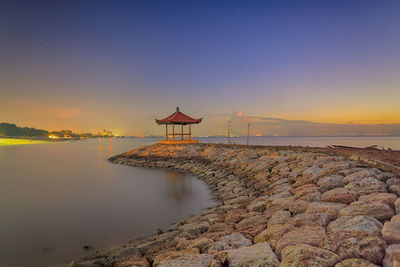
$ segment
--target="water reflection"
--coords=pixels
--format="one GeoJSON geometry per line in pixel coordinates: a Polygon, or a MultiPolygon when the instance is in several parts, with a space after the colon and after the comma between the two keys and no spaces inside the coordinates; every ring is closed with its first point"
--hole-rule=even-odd
{"type": "Polygon", "coordinates": [[[166,171],[165,174],[166,179],[167,183],[166,182],[167,195],[172,198],[177,199],[175,200],[179,201],[190,195],[192,192],[192,177],[184,175],[184,174],[176,172],[170,171],[166,171]]]}

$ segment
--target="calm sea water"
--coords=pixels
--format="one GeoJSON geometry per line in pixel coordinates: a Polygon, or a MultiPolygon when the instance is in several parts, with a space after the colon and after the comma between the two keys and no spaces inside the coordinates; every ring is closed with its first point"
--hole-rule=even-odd
{"type": "MultiPolygon", "coordinates": [[[[210,197],[206,184],[191,176],[168,171],[128,167],[109,163],[107,159],[112,156],[137,147],[154,143],[157,139],[145,139],[128,138],[126,139],[95,139],[84,141],[0,147],[0,266],[51,266],[68,262],[73,258],[89,252],[83,250],[83,245],[89,245],[97,249],[102,249],[123,243],[135,237],[154,233],[157,229],[177,220],[184,218],[214,204],[210,197]]],[[[362,147],[373,145],[400,150],[400,137],[297,137],[251,137],[250,144],[258,145],[284,145],[323,146],[335,144],[362,147]]],[[[226,143],[228,138],[200,138],[202,143],[226,143]]],[[[232,142],[239,144],[246,144],[246,138],[232,138],[232,142]]]]}
{"type": "MultiPolygon", "coordinates": [[[[394,150],[400,150],[400,136],[388,137],[380,137],[375,137],[250,137],[249,144],[254,145],[283,145],[302,146],[321,147],[325,147],[329,145],[341,145],[359,147],[365,147],[375,145],[380,149],[384,148],[385,149],[390,148],[394,150]]],[[[227,143],[228,139],[224,137],[218,138],[200,138],[201,142],[208,143],[227,143]]],[[[231,138],[231,143],[242,144],[246,144],[247,141],[245,137],[240,137],[238,138],[231,138]]]]}
{"type": "Polygon", "coordinates": [[[94,139],[82,141],[0,147],[0,266],[54,266],[60,263],[65,263],[76,257],[84,254],[83,246],[88,245],[93,246],[94,250],[106,248],[124,243],[135,237],[154,233],[158,228],[166,226],[170,223],[197,213],[213,204],[206,184],[191,176],[168,171],[138,168],[111,164],[106,160],[112,156],[142,145],[153,143],[157,140],[147,139],[94,139]]]}

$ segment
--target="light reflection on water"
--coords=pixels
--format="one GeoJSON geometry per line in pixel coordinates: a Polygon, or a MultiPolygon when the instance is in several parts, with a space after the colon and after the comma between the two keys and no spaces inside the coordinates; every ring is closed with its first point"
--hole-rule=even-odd
{"type": "Polygon", "coordinates": [[[85,141],[32,145],[0,147],[0,266],[52,266],[57,263],[67,262],[74,257],[84,254],[83,245],[92,245],[96,250],[120,244],[135,237],[154,233],[157,229],[177,220],[185,218],[213,204],[206,185],[201,181],[191,176],[170,171],[129,167],[110,163],[106,160],[111,156],[139,146],[155,143],[154,139],[94,139],[85,141]]]}

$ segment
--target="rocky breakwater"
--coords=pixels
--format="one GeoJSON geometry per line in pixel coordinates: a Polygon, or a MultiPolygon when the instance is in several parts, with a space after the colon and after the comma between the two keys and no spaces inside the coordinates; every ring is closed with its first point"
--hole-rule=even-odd
{"type": "Polygon", "coordinates": [[[392,174],[340,156],[294,149],[280,149],[272,147],[255,147],[216,145],[165,145],[157,144],[130,151],[110,159],[112,163],[151,168],[166,168],[193,174],[205,181],[218,199],[219,203],[198,215],[175,223],[157,232],[154,236],[134,240],[119,248],[82,257],[73,262],[71,266],[159,266],[337,266],[398,266],[400,262],[400,214],[400,201],[399,196],[400,178],[392,174]]]}

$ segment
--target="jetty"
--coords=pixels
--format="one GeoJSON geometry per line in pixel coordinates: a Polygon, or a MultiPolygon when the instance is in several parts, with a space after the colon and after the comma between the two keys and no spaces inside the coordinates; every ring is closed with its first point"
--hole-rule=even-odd
{"type": "Polygon", "coordinates": [[[112,163],[138,167],[169,169],[192,174],[207,183],[212,193],[218,201],[216,205],[192,217],[176,222],[157,231],[153,236],[137,238],[118,248],[85,256],[73,261],[71,266],[155,266],[159,267],[174,266],[316,266],[397,266],[400,262],[400,179],[397,166],[369,158],[367,161],[361,153],[356,158],[342,149],[321,148],[253,146],[202,144],[155,144],[126,152],[109,159],[112,163]]]}

